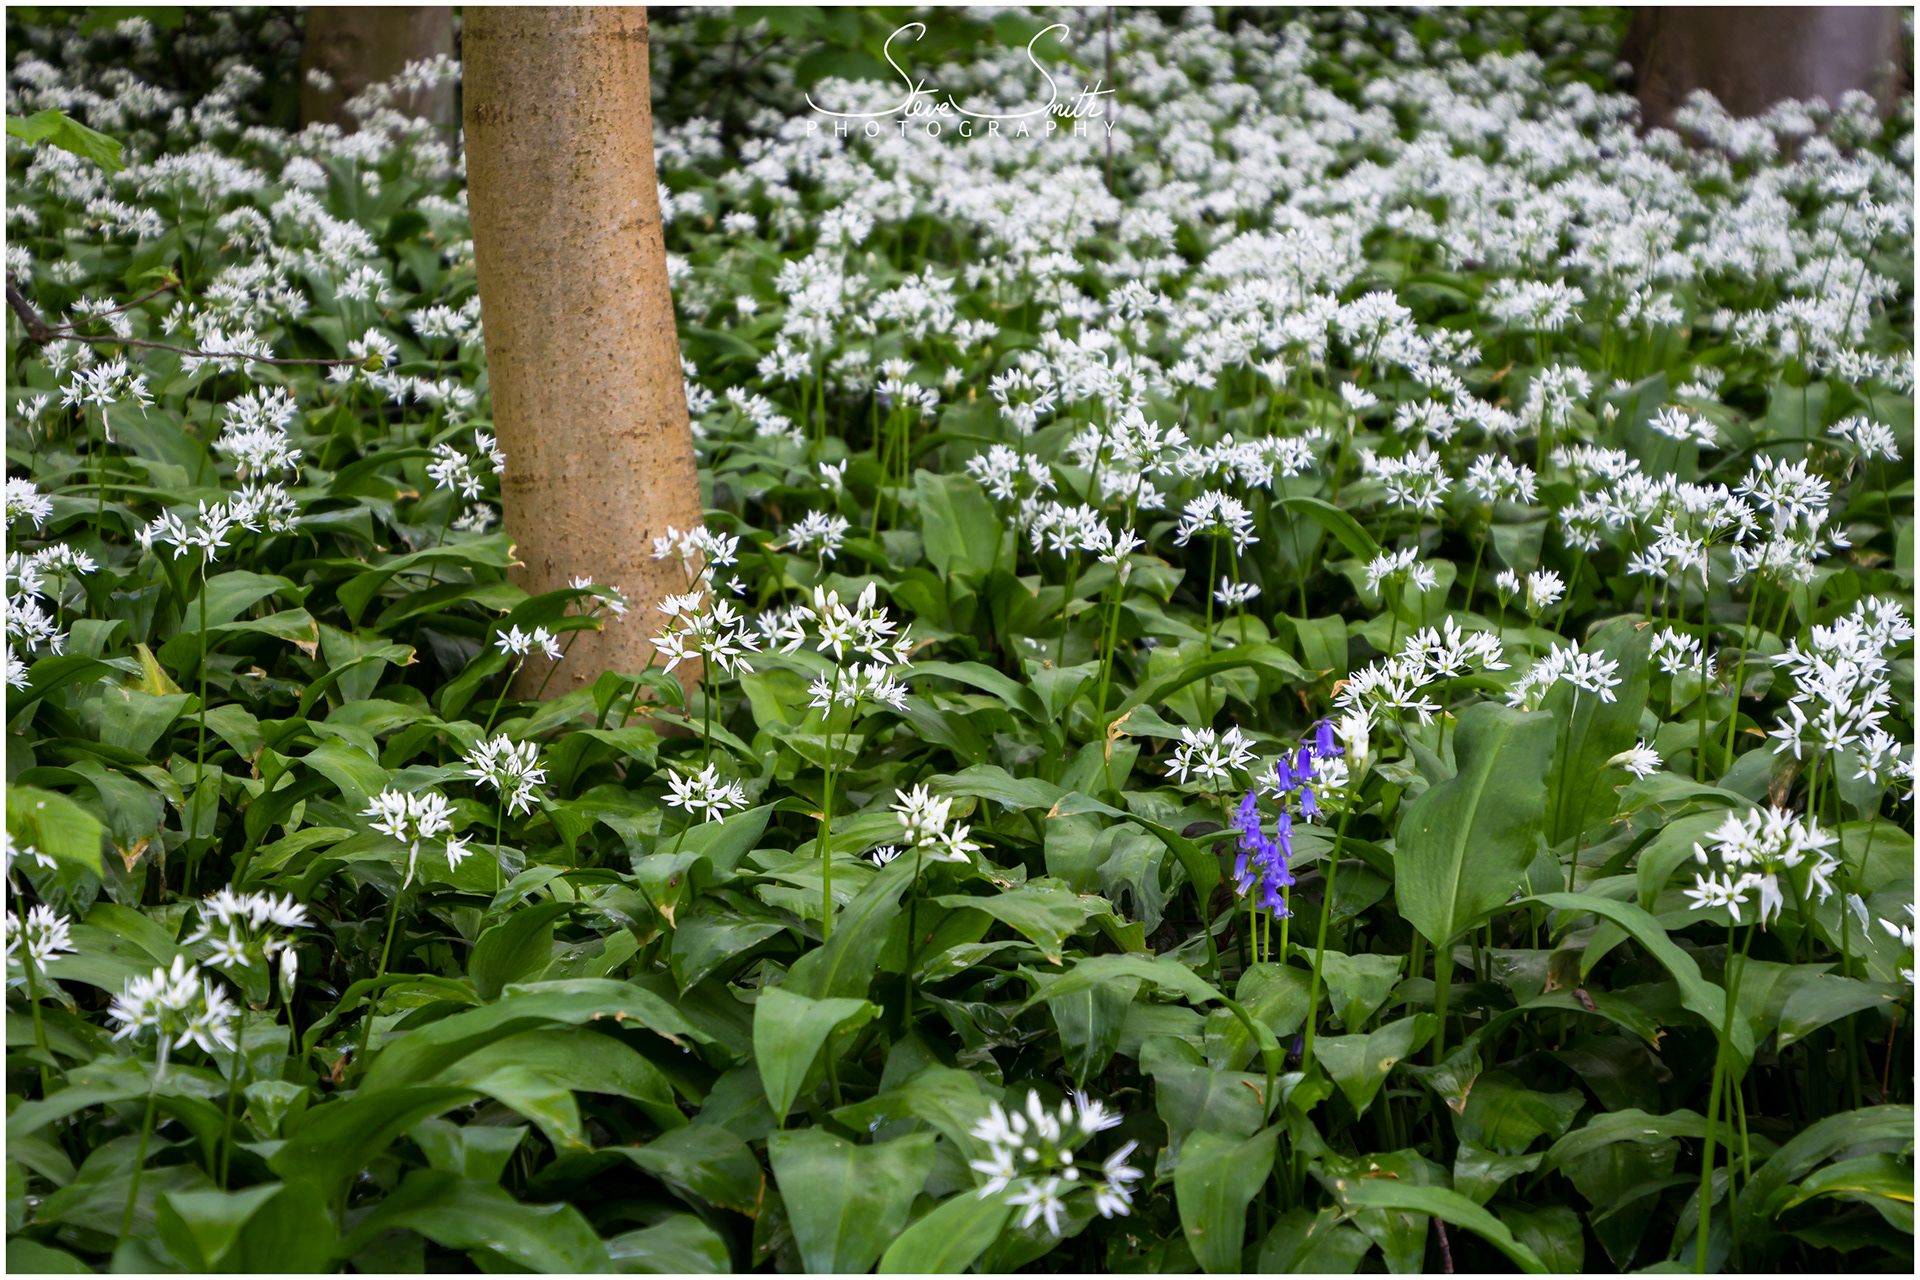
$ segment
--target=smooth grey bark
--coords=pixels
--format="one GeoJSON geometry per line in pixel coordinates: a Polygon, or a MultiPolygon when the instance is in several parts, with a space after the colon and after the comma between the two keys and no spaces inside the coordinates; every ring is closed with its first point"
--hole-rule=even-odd
{"type": "Polygon", "coordinates": [[[1735,117],[1757,116],[1780,100],[1819,98],[1834,106],[1849,89],[1872,94],[1884,114],[1911,78],[1911,50],[1906,46],[1899,9],[1888,7],[1641,6],[1635,9],[1620,55],[1633,66],[1645,127],[1670,127],[1674,112],[1695,89],[1706,89],[1735,117]]]}

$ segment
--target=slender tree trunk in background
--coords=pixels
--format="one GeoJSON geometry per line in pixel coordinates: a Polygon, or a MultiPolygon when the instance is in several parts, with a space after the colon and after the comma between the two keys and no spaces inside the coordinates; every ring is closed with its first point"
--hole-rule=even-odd
{"type": "Polygon", "coordinates": [[[1887,7],[1640,6],[1635,8],[1620,57],[1634,66],[1644,125],[1670,127],[1674,110],[1696,89],[1708,89],[1733,116],[1759,116],[1778,100],[1821,98],[1833,106],[1850,89],[1870,93],[1885,113],[1911,78],[1911,54],[1904,39],[1899,9],[1887,7]]]}
{"type": "MultiPolygon", "coordinates": [[[[502,486],[504,521],[518,548],[517,582],[535,594],[565,587],[578,574],[623,589],[633,609],[598,633],[582,633],[545,692],[551,698],[588,685],[603,671],[637,672],[648,665],[662,597],[686,590],[678,559],[652,560],[652,537],[701,525],[703,514],[667,275],[653,147],[646,10],[624,7],[472,7],[465,10],[463,86],[470,209],[495,425],[508,460],[502,486]]],[[[530,696],[546,673],[537,661],[524,670],[516,690],[530,696]]]]}
{"type": "MultiPolygon", "coordinates": [[[[307,10],[302,57],[301,118],[303,123],[335,123],[350,131],[359,123],[345,110],[344,104],[372,84],[391,79],[411,61],[430,59],[439,54],[454,55],[453,19],[451,6],[315,6],[307,10]],[[307,74],[318,69],[334,83],[327,89],[316,87],[307,74]]],[[[416,94],[394,105],[409,116],[425,117],[437,125],[450,126],[456,122],[454,87],[445,83],[432,91],[416,94]]]]}

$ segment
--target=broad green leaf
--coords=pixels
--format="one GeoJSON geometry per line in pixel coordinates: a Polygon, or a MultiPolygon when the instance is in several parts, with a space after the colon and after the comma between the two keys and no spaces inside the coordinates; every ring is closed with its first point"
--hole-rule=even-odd
{"type": "Polygon", "coordinates": [[[1900,1001],[1906,992],[1890,984],[1864,981],[1832,974],[1814,974],[1787,997],[1778,1017],[1778,1047],[1782,1049],[1806,1037],[1818,1028],[1870,1008],[1886,1007],[1900,1001]]]}
{"type": "MultiPolygon", "coordinates": [[[[1249,966],[1239,979],[1235,991],[1235,998],[1253,1018],[1266,1025],[1278,1039],[1291,1036],[1303,1026],[1306,1017],[1310,974],[1300,968],[1268,962],[1258,962],[1249,966]]],[[[1240,1071],[1248,1065],[1259,1047],[1254,1036],[1230,1010],[1222,1009],[1209,1013],[1206,1029],[1206,1055],[1210,1066],[1227,1071],[1240,1071]]]]}
{"type": "Polygon", "coordinates": [[[212,1190],[172,1192],[161,1196],[157,1206],[159,1235],[170,1251],[197,1271],[213,1271],[226,1269],[221,1265],[249,1217],[286,1185],[281,1183],[268,1183],[237,1192],[212,1190]]]}
{"type": "Polygon", "coordinates": [[[1584,1271],[1585,1247],[1583,1227],[1579,1216],[1570,1206],[1557,1204],[1520,1206],[1509,1203],[1502,1206],[1499,1215],[1518,1241],[1535,1252],[1550,1271],[1558,1273],[1579,1273],[1584,1271]]]}
{"type": "Polygon", "coordinates": [[[980,910],[1020,932],[1039,947],[1050,962],[1062,964],[1064,941],[1092,916],[1111,910],[1105,900],[1076,894],[1059,882],[1044,878],[990,895],[977,897],[963,894],[940,895],[931,900],[939,906],[980,910]]]}
{"type": "Polygon", "coordinates": [[[10,1274],[93,1274],[93,1269],[76,1256],[63,1250],[44,1245],[23,1236],[9,1236],[6,1241],[6,1265],[10,1274]]]}
{"type": "Polygon", "coordinates": [[[885,1143],[857,1146],[816,1128],[774,1133],[768,1140],[769,1158],[805,1269],[811,1273],[862,1273],[872,1266],[907,1225],[908,1210],[934,1166],[934,1138],[931,1134],[914,1134],[885,1143]]]}
{"type": "Polygon", "coordinates": [[[1485,1205],[1505,1182],[1521,1174],[1533,1172],[1541,1164],[1544,1154],[1538,1152],[1528,1155],[1506,1155],[1483,1147],[1463,1138],[1457,1146],[1452,1172],[1453,1189],[1477,1204],[1485,1205]]]}
{"type": "Polygon", "coordinates": [[[1203,1130],[1239,1138],[1251,1137],[1263,1125],[1267,1112],[1262,1099],[1263,1079],[1248,1074],[1216,1071],[1199,1062],[1149,1057],[1140,1065],[1155,1080],[1154,1105],[1168,1132],[1167,1154],[1177,1160],[1191,1134],[1203,1130]]]}
{"type": "Polygon", "coordinates": [[[879,1008],[866,1001],[843,997],[818,1000],[780,988],[764,989],[756,1003],[753,1022],[754,1057],[774,1116],[785,1117],[828,1037],[841,1026],[862,1024],[879,1014],[879,1008]]]}
{"type": "Polygon", "coordinates": [[[316,1188],[308,1183],[268,1183],[232,1193],[215,1190],[173,1191],[161,1197],[156,1208],[159,1233],[171,1253],[205,1271],[234,1273],[285,1272],[317,1272],[329,1269],[336,1243],[335,1226],[316,1188]]]}
{"type": "Polygon", "coordinates": [[[1614,1143],[1628,1141],[1651,1145],[1673,1138],[1703,1138],[1705,1133],[1705,1118],[1694,1111],[1680,1111],[1659,1115],[1650,1115],[1637,1109],[1602,1113],[1593,1117],[1587,1124],[1564,1135],[1548,1151],[1541,1168],[1550,1171],[1565,1162],[1614,1143]]]}
{"type": "Polygon", "coordinates": [[[1196,1259],[1208,1273],[1240,1272],[1248,1203],[1260,1191],[1272,1169],[1280,1126],[1273,1126],[1245,1139],[1203,1130],[1191,1134],[1183,1144],[1174,1180],[1180,1219],[1196,1259]]]}
{"type": "Polygon", "coordinates": [[[290,1137],[267,1161],[270,1168],[288,1182],[310,1182],[330,1204],[344,1195],[351,1181],[398,1137],[420,1121],[473,1101],[473,1089],[421,1086],[362,1091],[348,1100],[311,1108],[289,1123],[290,1137]]]}
{"type": "Polygon", "coordinates": [[[101,871],[101,844],[105,831],[99,820],[65,795],[32,787],[7,786],[7,832],[17,850],[32,849],[65,867],[87,872],[97,877],[101,871]]]}
{"type": "Polygon", "coordinates": [[[535,1271],[565,1273],[611,1273],[614,1268],[606,1246],[577,1208],[567,1204],[524,1204],[499,1186],[460,1178],[440,1171],[416,1169],[407,1174],[397,1190],[380,1202],[343,1242],[341,1255],[350,1256],[381,1231],[399,1228],[415,1231],[440,1245],[535,1271]]]}
{"type": "Polygon", "coordinates": [[[1007,1189],[985,1197],[970,1188],[947,1199],[901,1233],[885,1251],[878,1268],[880,1274],[958,1274],[966,1271],[994,1241],[1012,1213],[1005,1201],[1007,1189]]]}
{"type": "Polygon", "coordinates": [[[1364,562],[1372,560],[1381,554],[1379,546],[1351,514],[1321,499],[1304,496],[1277,498],[1273,504],[1304,514],[1323,526],[1350,554],[1364,562]]]}
{"type": "Polygon", "coordinates": [[[998,697],[1011,710],[1017,710],[1036,722],[1044,722],[1046,718],[1044,707],[1030,687],[1012,679],[996,669],[977,662],[950,663],[946,662],[915,662],[908,672],[908,677],[937,676],[966,684],[998,697]]]}
{"type": "Polygon", "coordinates": [[[988,1159],[988,1147],[971,1132],[988,1116],[992,1104],[999,1100],[997,1089],[992,1091],[973,1073],[932,1064],[867,1101],[849,1104],[832,1112],[835,1120],[850,1129],[872,1131],[891,1121],[911,1116],[931,1125],[969,1161],[988,1159]]]}
{"type": "Polygon", "coordinates": [[[1543,1274],[1548,1269],[1534,1251],[1518,1241],[1504,1224],[1483,1208],[1455,1192],[1441,1187],[1405,1185],[1396,1180],[1383,1178],[1341,1178],[1336,1180],[1337,1190],[1351,1206],[1398,1210],[1427,1214],[1480,1235],[1528,1273],[1543,1274]]]}
{"type": "Polygon", "coordinates": [[[337,594],[350,622],[357,624],[366,607],[395,574],[443,564],[463,564],[504,570],[514,564],[511,540],[504,531],[466,542],[433,547],[387,559],[339,587],[337,594]]]}
{"type": "Polygon", "coordinates": [[[605,1245],[616,1272],[627,1274],[723,1274],[731,1271],[730,1258],[726,1243],[709,1225],[692,1213],[676,1214],[653,1226],[626,1232],[607,1239],[605,1245]]]}
{"type": "Polygon", "coordinates": [[[819,998],[864,998],[871,984],[897,911],[898,898],[914,878],[914,866],[910,858],[902,857],[883,867],[837,917],[833,933],[823,946],[806,954],[790,971],[786,988],[793,994],[819,998]]]}
{"type": "Polygon", "coordinates": [[[47,108],[25,117],[8,116],[6,122],[8,136],[20,138],[30,143],[43,141],[93,162],[109,174],[122,171],[122,144],[116,139],[92,129],[70,118],[62,110],[47,108]]]}
{"type": "Polygon", "coordinates": [[[975,574],[991,568],[1008,531],[1005,523],[997,516],[977,482],[967,475],[938,475],[918,470],[913,478],[923,516],[921,528],[926,557],[940,576],[975,574]]]}
{"type": "Polygon", "coordinates": [[[284,577],[241,571],[229,571],[208,579],[202,592],[182,607],[182,631],[196,631],[200,624],[202,602],[206,611],[205,621],[209,628],[234,621],[245,611],[269,596],[279,594],[291,604],[299,604],[305,593],[284,577]]]}
{"type": "Polygon", "coordinates": [[[1456,776],[1430,788],[1411,804],[1401,822],[1395,859],[1396,899],[1405,918],[1437,948],[1445,947],[1482,916],[1506,903],[1524,876],[1547,799],[1545,772],[1554,735],[1554,720],[1547,712],[1519,713],[1495,702],[1475,703],[1460,715],[1455,732],[1456,776]]]}
{"type": "Polygon", "coordinates": [[[1183,996],[1196,1004],[1222,999],[1221,993],[1177,960],[1126,954],[1108,954],[1077,959],[1065,975],[1047,978],[1026,1003],[1026,1007],[1123,977],[1131,977],[1183,996]]]}
{"type": "Polygon", "coordinates": [[[1370,1033],[1315,1038],[1316,1060],[1359,1112],[1365,1112],[1394,1066],[1414,1053],[1432,1037],[1434,1020],[1432,1014],[1418,1014],[1386,1025],[1370,1033]]]}
{"type": "Polygon", "coordinates": [[[625,1146],[616,1149],[634,1164],[660,1180],[721,1207],[751,1216],[758,1214],[765,1186],[760,1166],[746,1142],[719,1125],[705,1124],[680,1127],[643,1146],[625,1146]]]}
{"type": "Polygon", "coordinates": [[[1914,1111],[1911,1106],[1881,1105],[1830,1115],[1808,1126],[1782,1147],[1756,1171],[1751,1182],[1741,1189],[1735,1228],[1743,1240],[1757,1240],[1780,1209],[1774,1200],[1814,1167],[1842,1151],[1859,1149],[1871,1143],[1903,1144],[1910,1151],[1914,1137],[1914,1111]]]}
{"type": "Polygon", "coordinates": [[[610,1019],[617,1025],[633,1022],[679,1045],[685,1040],[705,1042],[711,1038],[658,994],[636,984],[604,979],[568,979],[510,986],[497,1003],[445,1017],[403,1035],[376,1052],[360,1085],[363,1093],[425,1081],[470,1054],[507,1037],[552,1026],[576,1026],[599,1019],[610,1019]]]}
{"type": "Polygon", "coordinates": [[[713,870],[722,877],[732,874],[742,858],[760,839],[773,812],[772,805],[764,805],[730,815],[719,823],[707,822],[691,827],[679,842],[682,853],[696,853],[706,857],[713,870]]]}
{"type": "Polygon", "coordinates": [[[747,900],[731,907],[710,895],[700,897],[692,909],[677,914],[669,959],[674,977],[683,994],[728,960],[741,956],[763,941],[786,932],[785,920],[747,900]]]}
{"type": "Polygon", "coordinates": [[[1141,985],[1137,979],[1119,978],[1110,982],[1049,1000],[1048,1007],[1060,1036],[1068,1070],[1077,1084],[1083,1087],[1088,1077],[1104,1069],[1118,1046],[1127,1011],[1141,985]]]}
{"type": "Polygon", "coordinates": [[[444,1119],[430,1118],[414,1126],[407,1134],[428,1158],[430,1167],[461,1177],[487,1183],[497,1182],[528,1131],[525,1125],[506,1127],[478,1124],[458,1125],[444,1119]]]}
{"type": "MultiPolygon", "coordinates": [[[[1723,989],[1705,980],[1692,956],[1673,943],[1656,919],[1634,904],[1607,899],[1591,893],[1547,893],[1524,900],[1540,902],[1558,911],[1595,914],[1622,926],[1665,967],[1679,985],[1682,1004],[1705,1020],[1718,1038],[1727,1014],[1723,989]]],[[[1752,1060],[1754,1048],[1750,1026],[1744,1018],[1732,1019],[1729,1047],[1740,1056],[1741,1069],[1752,1060]]]]}
{"type": "Polygon", "coordinates": [[[1463,1142],[1508,1155],[1520,1155],[1541,1135],[1556,1140],[1564,1134],[1584,1103],[1584,1095],[1576,1091],[1549,1094],[1526,1088],[1519,1078],[1504,1070],[1482,1072],[1476,1079],[1455,1125],[1463,1142]]]}
{"type": "Polygon", "coordinates": [[[1915,1194],[1914,1175],[1910,1159],[1904,1160],[1889,1151],[1830,1164],[1801,1181],[1791,1197],[1782,1207],[1783,1211],[1822,1195],[1829,1195],[1844,1199],[1861,1198],[1879,1198],[1912,1205],[1915,1194]]]}
{"type": "Polygon", "coordinates": [[[413,661],[413,650],[408,646],[393,644],[381,635],[351,634],[330,626],[319,626],[317,640],[328,667],[343,669],[335,686],[346,701],[351,703],[370,698],[382,677],[384,667],[389,663],[404,666],[413,661]]]}
{"type": "Polygon", "coordinates": [[[950,777],[938,781],[937,788],[941,794],[985,798],[1010,809],[1046,809],[1051,807],[1066,793],[1066,789],[1037,778],[1014,778],[998,765],[976,765],[950,777]]]}
{"type": "Polygon", "coordinates": [[[1266,1274],[1351,1274],[1373,1244],[1351,1225],[1342,1221],[1340,1210],[1328,1206],[1316,1212],[1303,1208],[1291,1209],[1281,1216],[1260,1246],[1256,1270],[1266,1274]]]}
{"type": "Polygon", "coordinates": [[[1330,1008],[1342,1027],[1352,1031],[1359,1028],[1387,998],[1398,984],[1405,961],[1404,957],[1363,953],[1351,956],[1329,951],[1323,955],[1322,977],[1327,989],[1330,1008]]]}
{"type": "Polygon", "coordinates": [[[650,1060],[620,1040],[585,1027],[560,1027],[524,1032],[480,1048],[435,1078],[435,1083],[463,1086],[490,1093],[513,1105],[499,1085],[499,1073],[508,1071],[515,1082],[536,1079],[554,1090],[620,1096],[634,1100],[661,1128],[677,1128],[684,1123],[668,1080],[650,1060]]]}
{"type": "Polygon", "coordinates": [[[1564,730],[1553,741],[1551,805],[1546,820],[1549,843],[1557,845],[1612,817],[1619,802],[1614,790],[1631,779],[1623,769],[1608,767],[1606,761],[1636,745],[1648,694],[1648,656],[1653,632],[1636,618],[1618,618],[1602,627],[1582,649],[1618,665],[1610,700],[1560,681],[1542,702],[1542,711],[1564,730]]]}
{"type": "Polygon", "coordinates": [[[573,902],[549,902],[521,907],[505,920],[482,933],[473,946],[468,966],[470,976],[483,1001],[496,1000],[507,983],[538,981],[553,961],[554,923],[574,910],[573,902]]]}
{"type": "Polygon", "coordinates": [[[390,775],[378,762],[363,751],[336,740],[327,740],[299,759],[307,766],[323,775],[335,786],[351,811],[359,815],[367,808],[372,797],[386,790],[390,775]]]}

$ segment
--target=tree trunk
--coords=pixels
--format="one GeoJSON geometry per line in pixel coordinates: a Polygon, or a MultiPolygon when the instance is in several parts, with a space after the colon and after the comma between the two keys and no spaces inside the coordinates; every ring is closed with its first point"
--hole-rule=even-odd
{"type": "Polygon", "coordinates": [[[1857,7],[1641,7],[1635,9],[1620,55],[1634,67],[1644,126],[1670,128],[1674,112],[1695,89],[1707,89],[1734,117],[1758,116],[1779,100],[1820,98],[1834,106],[1849,89],[1873,95],[1883,112],[1890,108],[1911,72],[1898,9],[1857,7]]]}
{"type": "MultiPolygon", "coordinates": [[[[454,51],[452,9],[448,6],[312,6],[307,11],[302,52],[301,117],[303,123],[334,123],[351,132],[359,124],[345,109],[345,103],[370,86],[397,76],[409,61],[424,60],[443,54],[451,57],[454,51]],[[325,89],[314,84],[309,72],[318,70],[332,83],[325,89]]],[[[430,91],[417,91],[394,104],[408,116],[423,117],[437,125],[450,126],[456,121],[453,85],[445,83],[430,91]]]]}
{"type": "MultiPolygon", "coordinates": [[[[687,590],[678,559],[652,560],[651,538],[704,523],[667,274],[653,147],[646,10],[639,7],[474,7],[466,9],[464,91],[469,200],[495,426],[508,461],[502,484],[504,520],[518,547],[516,581],[535,594],[566,587],[575,575],[623,589],[632,611],[600,632],[583,632],[545,690],[549,698],[586,686],[605,670],[636,673],[649,664],[660,599],[687,590]]],[[[535,661],[515,688],[529,697],[547,672],[535,661]]]]}

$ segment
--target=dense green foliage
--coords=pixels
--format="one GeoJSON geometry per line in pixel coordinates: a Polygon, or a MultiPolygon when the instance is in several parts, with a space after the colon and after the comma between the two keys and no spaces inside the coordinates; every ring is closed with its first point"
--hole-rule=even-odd
{"type": "Polygon", "coordinates": [[[288,128],[297,15],[269,10],[37,11],[9,17],[8,275],[21,300],[7,333],[7,1257],[11,1270],[1094,1271],[1912,1270],[1912,113],[1783,106],[1757,123],[1697,103],[1675,135],[1640,136],[1613,79],[1614,11],[938,13],[890,50],[940,95],[1008,117],[996,133],[832,126],[897,101],[886,40],[913,13],[874,9],[656,13],[656,152],[708,528],[647,531],[688,573],[686,597],[628,601],[605,582],[532,597],[511,582],[459,144],[369,95],[358,134],[288,128]],[[516,697],[574,632],[644,627],[661,652],[546,700],[516,697]],[[1027,42],[1063,85],[1115,88],[1118,115],[1013,125],[1035,102],[1027,42]]]}

